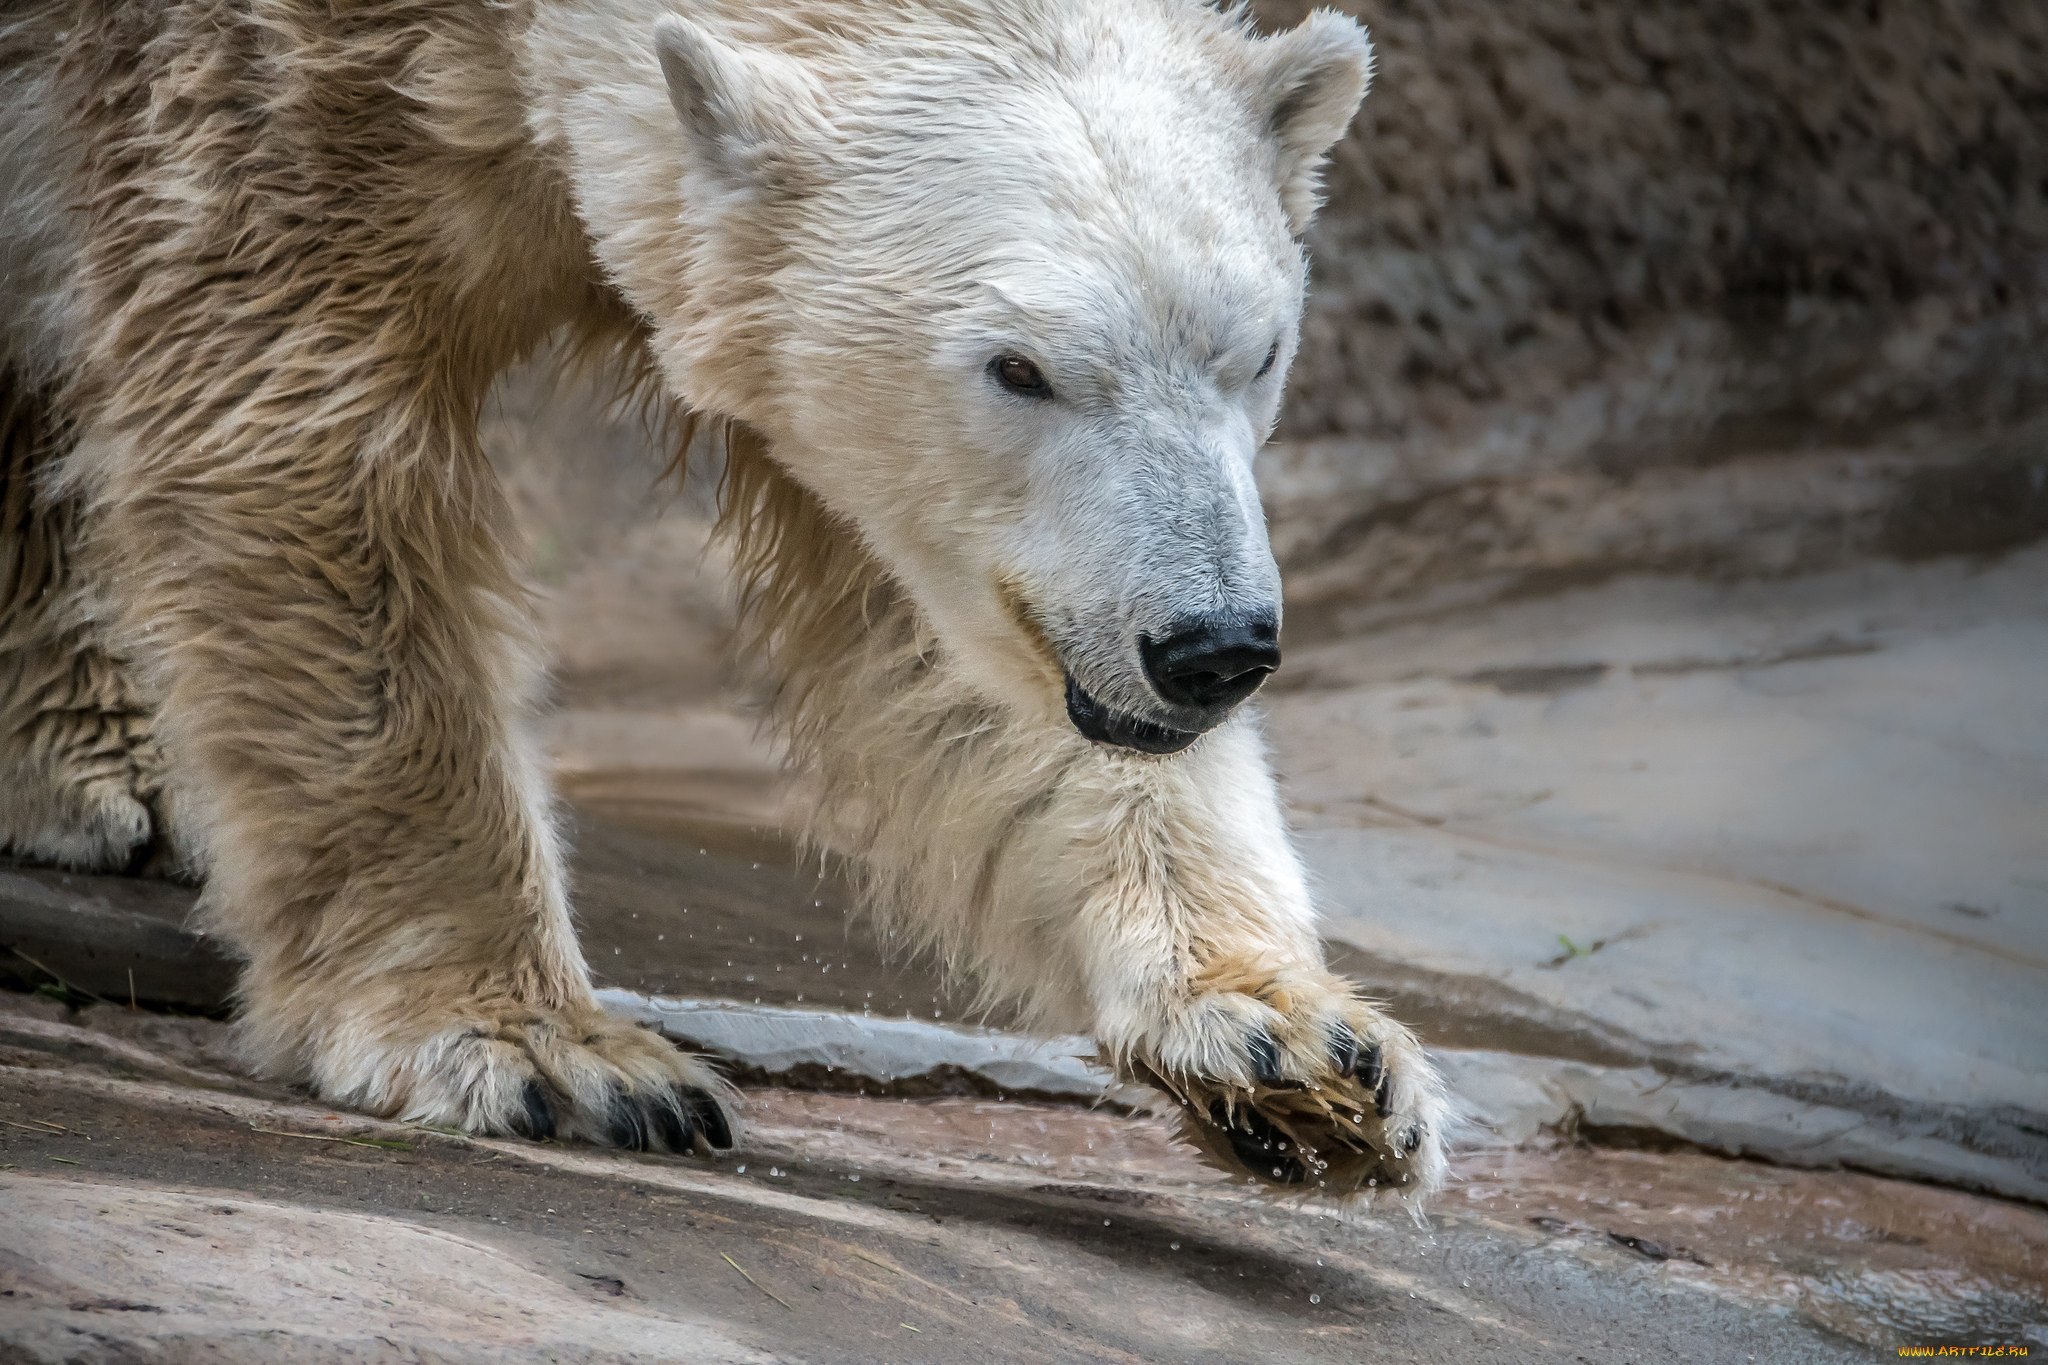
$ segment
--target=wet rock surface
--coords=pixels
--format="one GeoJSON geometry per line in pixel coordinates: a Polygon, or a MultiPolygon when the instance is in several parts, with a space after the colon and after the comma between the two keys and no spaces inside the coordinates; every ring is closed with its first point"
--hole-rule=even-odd
{"type": "Polygon", "coordinates": [[[2040,1199],[2048,1176],[2048,758],[2048,715],[2038,681],[2048,664],[2048,556],[2038,549],[1984,560],[1877,566],[1764,585],[1642,578],[1384,629],[1367,639],[1312,650],[1269,708],[1278,754],[1325,897],[1326,932],[1434,1002],[1434,1017],[1521,1021],[1529,1050],[1591,1061],[1646,1063],[1666,1076],[1839,1111],[1817,1130],[2000,1163],[2005,1175],[1938,1176],[2040,1199]]]}
{"type": "Polygon", "coordinates": [[[910,1100],[763,1089],[750,1093],[745,1150],[718,1164],[613,1154],[575,1146],[482,1141],[341,1115],[236,1077],[221,1064],[219,1024],[9,996],[0,1012],[0,1197],[10,1232],[0,1256],[0,1337],[17,1358],[549,1360],[1073,1360],[1850,1361],[1917,1340],[2018,1340],[2048,1313],[2048,1213],[2012,1204],[1861,1175],[1777,1170],[1693,1154],[1566,1148],[1475,1153],[1422,1227],[1393,1204],[1346,1213],[1261,1200],[1193,1163],[1156,1119],[1049,1105],[969,1099],[910,1100]]]}
{"type": "MultiPolygon", "coordinates": [[[[1375,87],[1327,175],[1328,201],[1311,234],[1316,279],[1280,442],[1262,474],[1289,578],[1288,629],[1294,641],[1330,637],[1418,596],[1453,589],[1468,602],[1651,571],[1733,579],[1786,575],[1879,558],[1994,552],[2048,535],[2048,486],[2041,483],[2048,279],[2040,249],[2048,155],[2048,19],[2039,7],[1787,6],[1758,0],[1587,5],[1541,0],[1505,8],[1435,0],[1397,6],[1338,0],[1373,30],[1375,87]]],[[[1254,10],[1270,24],[1298,22],[1312,0],[1260,0],[1254,10]]]]}
{"type": "MultiPolygon", "coordinates": [[[[891,953],[848,916],[850,901],[844,882],[813,860],[802,859],[787,834],[704,819],[658,802],[581,808],[570,813],[578,916],[587,955],[600,983],[648,994],[835,1008],[900,1016],[962,1018],[962,1012],[930,970],[891,953]]],[[[29,990],[58,978],[117,1003],[127,1001],[132,971],[139,1001],[202,1013],[227,1007],[233,971],[225,950],[204,935],[195,889],[147,880],[70,873],[0,861],[0,980],[29,990]]]]}
{"type": "MultiPolygon", "coordinates": [[[[1872,1142],[1859,1166],[1906,1149],[1862,1112],[1796,1106],[1739,1078],[1686,1079],[1651,1065],[1645,1041],[1502,984],[1458,980],[1336,944],[1340,961],[1457,1027],[1444,1063],[1471,1114],[1452,1186],[1420,1229],[1392,1202],[1351,1213],[1264,1200],[1205,1171],[1138,1102],[1093,1109],[1082,1039],[1049,1045],[969,1026],[930,973],[898,962],[846,917],[843,888],[791,854],[786,838],[654,804],[581,810],[576,818],[586,939],[621,1008],[664,995],[668,1032],[727,1057],[749,1081],[743,1149],[717,1166],[627,1157],[579,1147],[473,1141],[340,1115],[236,1075],[217,1022],[125,1007],[123,987],[167,978],[148,956],[172,943],[174,963],[225,962],[183,928],[189,889],[20,868],[0,870],[0,919],[16,982],[45,992],[5,997],[0,1059],[0,1206],[20,1233],[0,1260],[0,1339],[36,1360],[78,1349],[214,1359],[378,1359],[434,1350],[447,1359],[1072,1359],[1848,1360],[1907,1342],[2022,1340],[2048,1317],[2048,1214],[2028,1205],[1838,1170],[1795,1170],[1708,1155],[1707,1146],[1805,1165],[1841,1162],[1843,1137],[1872,1142]],[[45,934],[22,960],[20,925],[45,934]]],[[[1914,1173],[1965,1185],[1984,1182],[1924,1162],[1914,1173]]]]}

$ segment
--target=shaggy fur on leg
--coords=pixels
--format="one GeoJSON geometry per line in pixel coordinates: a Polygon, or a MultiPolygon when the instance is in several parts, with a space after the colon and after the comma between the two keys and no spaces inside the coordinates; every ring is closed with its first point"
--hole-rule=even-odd
{"type": "MultiPolygon", "coordinates": [[[[489,378],[567,315],[599,328],[618,314],[591,279],[581,235],[556,182],[525,158],[509,18],[502,10],[394,1],[336,10],[193,0],[166,6],[86,3],[41,16],[69,24],[38,118],[67,121],[77,239],[61,336],[13,337],[16,349],[62,348],[64,426],[77,435],[48,494],[81,518],[78,553],[108,602],[107,627],[157,703],[157,728],[206,831],[213,925],[245,955],[238,1037],[255,1066],[371,1112],[471,1128],[689,1150],[732,1143],[725,1088],[703,1063],[598,1008],[569,920],[560,853],[529,721],[538,673],[524,604],[504,551],[505,508],[474,431],[489,378]]],[[[45,515],[43,545],[64,545],[60,512],[45,515]]]]}

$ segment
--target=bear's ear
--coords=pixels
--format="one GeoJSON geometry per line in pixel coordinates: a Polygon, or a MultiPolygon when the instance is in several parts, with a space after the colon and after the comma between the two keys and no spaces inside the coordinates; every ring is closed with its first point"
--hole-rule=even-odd
{"type": "Polygon", "coordinates": [[[1295,28],[1256,42],[1255,50],[1254,109],[1265,117],[1267,130],[1276,147],[1277,186],[1294,234],[1304,233],[1320,205],[1321,171],[1327,154],[1346,129],[1371,83],[1374,52],[1365,28],[1355,21],[1330,11],[1317,11],[1295,28]]]}
{"type": "Polygon", "coordinates": [[[723,42],[687,20],[670,16],[657,21],[654,32],[656,52],[672,104],[699,165],[733,190],[756,189],[800,160],[802,151],[820,140],[825,130],[821,89],[800,64],[780,54],[723,42]]]}

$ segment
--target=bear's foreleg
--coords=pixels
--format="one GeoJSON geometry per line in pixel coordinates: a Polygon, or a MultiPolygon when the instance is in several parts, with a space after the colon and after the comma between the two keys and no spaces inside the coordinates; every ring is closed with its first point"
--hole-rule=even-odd
{"type": "MultiPolygon", "coordinates": [[[[1035,715],[995,703],[960,675],[903,590],[742,428],[728,453],[725,520],[746,589],[749,652],[769,670],[781,730],[814,783],[813,835],[848,856],[870,909],[887,935],[930,950],[993,1007],[1008,1008],[1039,1029],[1088,1032],[1122,1075],[1160,1087],[1180,1104],[1189,1137],[1221,1166],[1271,1183],[1347,1196],[1382,1187],[1421,1196],[1442,1182],[1447,1104],[1438,1076],[1413,1036],[1326,968],[1313,910],[1252,716],[1239,715],[1180,755],[1151,758],[1086,741],[1053,703],[1035,715]]],[[[1044,695],[1059,697],[1059,670],[1044,661],[1044,695]]]]}
{"type": "Polygon", "coordinates": [[[173,351],[152,354],[132,393],[118,385],[74,459],[93,511],[91,544],[132,652],[159,698],[159,731],[206,829],[209,916],[246,958],[237,1030],[247,1056],[266,1073],[307,1084],[332,1103],[473,1132],[573,1136],[621,1145],[689,1150],[732,1143],[726,1089],[709,1068],[652,1033],[611,1020],[595,1001],[570,920],[541,759],[523,730],[535,675],[520,596],[502,547],[500,493],[461,406],[420,390],[411,365],[351,366],[330,347],[308,351],[303,372],[273,361],[235,371],[232,357],[186,367],[173,351]],[[168,384],[184,401],[155,401],[168,384]]]}
{"type": "Polygon", "coordinates": [[[1177,756],[1150,757],[1088,743],[1057,713],[1029,717],[989,702],[955,674],[902,595],[862,553],[770,475],[761,486],[782,491],[728,509],[754,554],[755,649],[775,670],[785,735],[817,782],[816,837],[850,856],[885,933],[929,949],[994,1005],[1044,1029],[1089,1032],[1122,1075],[1160,1087],[1180,1103],[1189,1137],[1222,1166],[1266,1181],[1347,1196],[1382,1187],[1420,1196],[1442,1181],[1447,1105],[1438,1076],[1412,1034],[1327,969],[1311,903],[1252,717],[1240,715],[1177,756]],[[774,510],[773,535],[763,535],[761,508],[774,510]]]}
{"type": "Polygon", "coordinates": [[[1240,716],[1181,756],[1163,760],[1096,750],[1076,765],[1066,795],[1050,809],[1041,858],[1059,848],[1071,863],[1073,917],[1067,933],[1093,1010],[1093,1035],[1121,1074],[1156,1085],[1181,1104],[1185,1134],[1218,1164],[1271,1183],[1348,1196],[1381,1186],[1420,1197],[1443,1179],[1446,1112],[1441,1081],[1413,1035],[1327,969],[1310,901],[1252,719],[1240,716]]]}
{"type": "Polygon", "coordinates": [[[1240,716],[1177,757],[1153,758],[1058,740],[1070,752],[1057,783],[1004,839],[983,910],[990,928],[1007,934],[1005,923],[1034,922],[1058,950],[997,967],[1027,993],[1065,994],[1078,989],[1102,1054],[1122,1075],[1163,1089],[1181,1105],[1186,1135],[1218,1164],[1264,1181],[1347,1196],[1380,1187],[1422,1196],[1443,1179],[1446,1111],[1441,1081],[1413,1035],[1326,968],[1309,895],[1286,830],[1253,720],[1240,716]]]}

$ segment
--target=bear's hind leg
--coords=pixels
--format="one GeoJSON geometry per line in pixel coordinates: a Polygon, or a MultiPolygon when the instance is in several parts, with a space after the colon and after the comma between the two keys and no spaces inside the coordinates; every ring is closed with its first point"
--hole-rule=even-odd
{"type": "Polygon", "coordinates": [[[77,509],[68,501],[46,496],[42,477],[61,453],[62,427],[47,396],[0,372],[0,855],[87,872],[144,872],[189,878],[197,869],[193,850],[175,811],[147,705],[127,668],[106,650],[77,577],[72,541],[77,509]]]}
{"type": "Polygon", "coordinates": [[[164,781],[161,752],[150,733],[150,713],[138,699],[126,670],[82,631],[0,649],[0,855],[82,872],[145,874],[192,880],[197,862],[174,815],[175,800],[164,781]]]}

